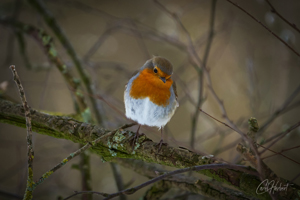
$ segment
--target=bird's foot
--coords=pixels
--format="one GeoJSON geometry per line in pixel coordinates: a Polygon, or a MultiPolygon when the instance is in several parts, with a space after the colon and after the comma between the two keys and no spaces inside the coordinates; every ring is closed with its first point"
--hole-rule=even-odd
{"type": "Polygon", "coordinates": [[[133,153],[136,142],[140,141],[139,140],[139,137],[145,135],[144,133],[139,133],[137,132],[133,138],[132,141],[132,151],[133,153]]]}
{"type": "Polygon", "coordinates": [[[164,145],[168,146],[167,145],[167,143],[163,142],[163,139],[159,140],[161,141],[155,146],[159,146],[157,153],[161,150],[161,146],[164,145]]]}

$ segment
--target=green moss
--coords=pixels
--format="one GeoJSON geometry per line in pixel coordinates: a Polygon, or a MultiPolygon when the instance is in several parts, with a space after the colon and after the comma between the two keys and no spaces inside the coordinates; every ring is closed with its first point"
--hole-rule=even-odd
{"type": "Polygon", "coordinates": [[[76,78],[73,78],[73,82],[78,85],[80,85],[81,82],[80,79],[76,78]]]}
{"type": "Polygon", "coordinates": [[[126,138],[123,134],[127,132],[123,130],[119,130],[114,134],[113,139],[113,141],[117,143],[120,143],[126,138]]]}
{"type": "Polygon", "coordinates": [[[64,159],[62,162],[63,165],[67,163],[68,161],[68,159],[64,159]]]}
{"type": "Polygon", "coordinates": [[[84,122],[90,122],[92,120],[91,115],[90,109],[88,108],[86,108],[82,113],[81,111],[81,115],[82,117],[84,122]]]}
{"type": "Polygon", "coordinates": [[[83,97],[83,95],[81,91],[77,90],[76,93],[77,96],[82,97],[83,97]]]}
{"type": "Polygon", "coordinates": [[[219,182],[231,184],[225,177],[222,169],[219,170],[219,169],[215,171],[214,170],[210,170],[206,169],[208,170],[203,170],[199,171],[200,173],[212,178],[219,182]]]}
{"type": "Polygon", "coordinates": [[[65,64],[62,66],[62,71],[60,71],[64,74],[66,74],[68,72],[67,67],[65,64]]]}
{"type": "Polygon", "coordinates": [[[134,147],[134,151],[133,149],[132,154],[136,154],[136,150],[140,147],[140,143],[136,142],[134,147]]]}
{"type": "Polygon", "coordinates": [[[107,162],[103,156],[101,158],[102,163],[103,163],[107,162]]]}
{"type": "Polygon", "coordinates": [[[45,174],[43,174],[42,178],[45,179],[49,177],[53,172],[54,171],[50,171],[46,172],[45,174]]]}
{"type": "Polygon", "coordinates": [[[110,151],[111,156],[116,157],[117,155],[117,153],[113,150],[109,149],[109,153],[110,151]]]}
{"type": "Polygon", "coordinates": [[[248,174],[242,174],[240,178],[240,182],[239,189],[243,191],[248,195],[256,198],[270,200],[271,198],[268,193],[264,193],[259,195],[255,192],[257,191],[252,189],[252,188],[256,188],[260,185],[261,181],[257,179],[254,179],[253,176],[252,176],[248,174]]]}
{"type": "Polygon", "coordinates": [[[57,53],[54,47],[51,46],[49,49],[49,53],[52,57],[56,57],[57,55],[57,53]]]}

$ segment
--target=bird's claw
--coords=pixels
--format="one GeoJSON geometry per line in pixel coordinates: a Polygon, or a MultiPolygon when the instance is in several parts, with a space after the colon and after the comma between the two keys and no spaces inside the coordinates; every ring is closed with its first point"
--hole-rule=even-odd
{"type": "Polygon", "coordinates": [[[144,133],[139,133],[141,134],[137,133],[136,133],[134,137],[132,139],[132,151],[133,153],[136,142],[139,140],[139,137],[145,135],[144,133]]]}
{"type": "Polygon", "coordinates": [[[168,146],[167,145],[167,143],[163,142],[162,138],[160,141],[156,146],[159,146],[157,153],[161,150],[161,146],[164,145],[168,146]]]}

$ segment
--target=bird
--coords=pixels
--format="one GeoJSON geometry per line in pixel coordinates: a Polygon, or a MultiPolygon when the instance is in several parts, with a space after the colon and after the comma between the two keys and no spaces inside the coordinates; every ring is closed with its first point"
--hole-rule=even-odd
{"type": "Polygon", "coordinates": [[[143,66],[132,76],[126,85],[124,95],[125,113],[126,117],[138,123],[139,125],[136,133],[133,139],[133,150],[136,141],[138,141],[140,135],[139,132],[141,125],[145,125],[153,127],[158,127],[161,131],[161,139],[158,144],[159,146],[158,151],[160,151],[163,141],[163,128],[170,120],[174,114],[178,106],[179,108],[178,98],[175,81],[172,79],[173,67],[170,61],[160,56],[153,56],[151,59],[147,60],[143,66]]]}

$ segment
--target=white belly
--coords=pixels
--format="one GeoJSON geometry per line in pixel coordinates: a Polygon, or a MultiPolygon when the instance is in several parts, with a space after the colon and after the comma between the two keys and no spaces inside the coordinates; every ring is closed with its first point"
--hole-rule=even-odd
{"type": "Polygon", "coordinates": [[[125,104],[126,116],[142,125],[154,126],[159,127],[165,126],[169,121],[173,115],[175,111],[177,102],[174,102],[174,101],[167,106],[165,107],[161,107],[156,105],[150,101],[148,97],[143,99],[134,99],[130,97],[128,97],[126,101],[125,99],[125,104]]]}

